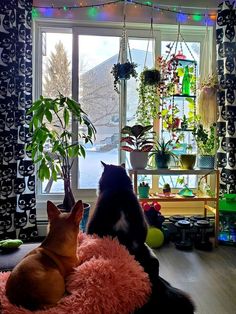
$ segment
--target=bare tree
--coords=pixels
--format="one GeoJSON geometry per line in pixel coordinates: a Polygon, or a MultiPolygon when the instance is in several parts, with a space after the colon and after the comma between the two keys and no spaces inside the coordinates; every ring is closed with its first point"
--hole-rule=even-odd
{"type": "Polygon", "coordinates": [[[48,60],[46,65],[46,69],[44,73],[43,82],[43,95],[50,97],[56,97],[59,92],[64,95],[71,97],[71,65],[68,59],[67,53],[63,44],[60,40],[55,46],[55,51],[51,53],[48,60]]]}

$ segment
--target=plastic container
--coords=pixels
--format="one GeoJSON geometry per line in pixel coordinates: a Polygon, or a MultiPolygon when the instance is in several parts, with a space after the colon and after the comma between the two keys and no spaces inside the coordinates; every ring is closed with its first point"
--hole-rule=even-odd
{"type": "Polygon", "coordinates": [[[223,200],[222,198],[219,202],[219,233],[218,240],[222,243],[232,245],[236,245],[236,194],[225,194],[223,200]]]}

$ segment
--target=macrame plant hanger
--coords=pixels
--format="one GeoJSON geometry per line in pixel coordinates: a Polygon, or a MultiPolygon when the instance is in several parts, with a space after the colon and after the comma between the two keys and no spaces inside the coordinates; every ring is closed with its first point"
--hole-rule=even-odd
{"type": "Polygon", "coordinates": [[[217,106],[216,99],[217,87],[216,89],[217,83],[217,78],[216,74],[212,70],[212,62],[213,62],[211,50],[209,46],[210,42],[209,35],[209,31],[207,21],[206,22],[206,29],[204,41],[203,45],[202,54],[208,56],[208,58],[203,59],[201,63],[201,72],[200,70],[201,75],[199,85],[197,103],[197,113],[201,118],[201,123],[205,129],[209,129],[212,124],[216,122],[217,118],[217,106]]]}
{"type": "MultiPolygon", "coordinates": [[[[194,56],[192,52],[186,42],[181,32],[180,27],[180,23],[178,23],[177,36],[175,41],[170,45],[169,50],[165,59],[165,61],[171,65],[172,71],[172,72],[176,71],[178,64],[178,63],[182,61],[176,57],[180,54],[183,55],[183,43],[191,56],[194,65],[194,69],[193,73],[196,78],[196,61],[194,56]],[[180,44],[180,50],[178,54],[177,56],[177,54],[178,44],[180,44]]],[[[171,105],[172,111],[172,115],[174,121],[175,98],[173,93],[171,105]]],[[[193,111],[193,114],[195,118],[196,116],[196,106],[195,104],[193,111]]],[[[194,89],[193,94],[195,100],[196,98],[196,89],[194,89]]],[[[163,119],[162,121],[162,131],[163,129],[163,119]]],[[[184,104],[183,106],[183,115],[184,113],[184,104]]],[[[183,63],[185,61],[183,60],[182,60],[183,63]]]]}
{"type": "Polygon", "coordinates": [[[146,66],[148,53],[150,42],[151,40],[152,48],[153,64],[153,68],[155,65],[155,57],[154,59],[155,54],[154,51],[155,53],[154,44],[154,38],[153,21],[153,8],[152,10],[152,14],[150,24],[150,31],[148,40],[147,45],[145,56],[144,63],[144,67],[143,67],[144,69],[147,68],[147,64],[146,66]]]}
{"type": "MultiPolygon", "coordinates": [[[[128,62],[132,63],[132,58],[131,53],[128,36],[126,28],[126,15],[124,12],[124,18],[123,23],[122,34],[120,43],[120,47],[118,57],[118,63],[123,64],[127,63],[128,62]],[[128,51],[128,56],[127,54],[128,51]]],[[[120,79],[124,79],[126,78],[122,78],[120,79]]]]}

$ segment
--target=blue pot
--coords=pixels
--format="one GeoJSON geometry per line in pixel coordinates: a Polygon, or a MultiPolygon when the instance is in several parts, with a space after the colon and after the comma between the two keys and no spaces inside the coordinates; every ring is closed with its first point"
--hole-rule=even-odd
{"type": "Polygon", "coordinates": [[[89,216],[90,208],[91,207],[90,204],[86,203],[83,203],[84,209],[83,217],[80,223],[80,227],[79,225],[81,231],[84,232],[86,231],[86,228],[89,216]]]}
{"type": "Polygon", "coordinates": [[[149,197],[149,193],[150,187],[148,186],[139,186],[138,189],[139,198],[147,198],[149,197]]]}
{"type": "Polygon", "coordinates": [[[198,159],[198,168],[203,169],[214,169],[215,165],[215,156],[210,156],[204,155],[206,156],[202,155],[204,156],[199,156],[198,159]]]}
{"type": "Polygon", "coordinates": [[[170,161],[170,155],[168,154],[155,154],[155,158],[156,166],[158,169],[163,168],[168,168],[170,161]]]}

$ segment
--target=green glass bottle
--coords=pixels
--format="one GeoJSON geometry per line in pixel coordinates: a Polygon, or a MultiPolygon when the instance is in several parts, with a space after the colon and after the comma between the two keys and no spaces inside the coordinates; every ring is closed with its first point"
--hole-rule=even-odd
{"type": "Polygon", "coordinates": [[[186,95],[189,96],[190,94],[190,78],[188,66],[185,66],[183,79],[182,82],[182,95],[186,95]]]}

